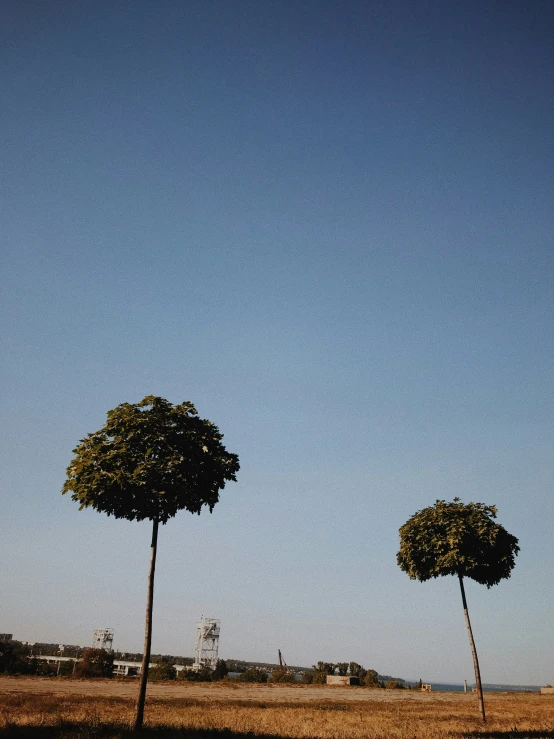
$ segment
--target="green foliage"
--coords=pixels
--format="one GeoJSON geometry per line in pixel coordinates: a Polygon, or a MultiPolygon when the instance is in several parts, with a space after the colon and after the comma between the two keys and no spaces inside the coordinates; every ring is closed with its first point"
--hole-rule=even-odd
{"type": "Polygon", "coordinates": [[[175,406],[160,397],[148,396],[136,404],[123,403],[107,413],[107,423],[98,431],[87,436],[74,451],[75,456],[67,469],[67,478],[61,493],[72,492],[72,499],[80,504],[80,509],[91,507],[116,517],[131,520],[152,519],[164,523],[182,509],[199,514],[205,504],[211,511],[219,499],[219,492],[228,480],[236,480],[239,463],[237,455],[227,452],[221,441],[223,437],[216,426],[208,420],[200,419],[192,403],[185,402],[175,406]]]}
{"type": "Polygon", "coordinates": [[[251,667],[237,677],[237,681],[243,682],[266,683],[268,680],[268,675],[266,671],[255,667],[251,667]]]}
{"type": "Polygon", "coordinates": [[[10,667],[14,661],[14,650],[13,646],[10,642],[2,641],[0,644],[0,673],[8,672],[10,667]]]}
{"type": "Polygon", "coordinates": [[[333,663],[329,663],[321,661],[318,661],[317,665],[312,666],[313,671],[313,675],[312,684],[325,684],[326,682],[327,675],[333,675],[335,666],[333,663]]]}
{"type": "Polygon", "coordinates": [[[37,660],[29,659],[29,649],[16,641],[9,642],[3,641],[0,644],[0,673],[6,673],[14,675],[31,675],[37,673],[37,660]]]}
{"type": "Polygon", "coordinates": [[[473,502],[465,504],[456,498],[451,502],[437,500],[435,505],[416,512],[400,529],[400,549],[397,555],[398,566],[412,578],[422,581],[445,575],[459,575],[470,578],[490,588],[504,578],[508,578],[515,564],[515,557],[519,551],[518,540],[495,521],[497,511],[495,507],[473,502]]]}
{"type": "Polygon", "coordinates": [[[303,684],[312,684],[314,680],[314,673],[310,671],[303,671],[300,679],[300,683],[303,684]]]}
{"type": "Polygon", "coordinates": [[[313,666],[314,671],[324,672],[326,675],[330,675],[334,674],[335,667],[334,663],[330,663],[318,661],[317,666],[313,666]]]}
{"type": "MultiPolygon", "coordinates": [[[[18,651],[27,656],[42,654],[47,655],[56,655],[59,651],[59,643],[47,643],[37,642],[31,645],[29,644],[15,643],[18,644],[18,651]]],[[[77,645],[66,645],[64,647],[63,656],[68,657],[74,657],[81,658],[85,648],[77,645]]]]}
{"type": "MultiPolygon", "coordinates": [[[[257,667],[261,669],[264,669],[268,672],[272,672],[273,670],[280,669],[280,665],[274,662],[272,663],[249,661],[242,660],[231,658],[229,658],[225,661],[230,672],[235,672],[239,673],[243,672],[250,667],[257,667]]],[[[302,672],[306,667],[302,666],[288,665],[289,669],[296,673],[302,672]]]]}
{"type": "Polygon", "coordinates": [[[325,684],[326,682],[327,674],[329,673],[318,671],[320,670],[315,670],[312,674],[312,684],[325,684]]]}
{"type": "Polygon", "coordinates": [[[20,657],[16,657],[10,665],[8,669],[8,673],[14,675],[25,675],[32,674],[30,666],[28,660],[24,659],[20,657]]]}
{"type": "Polygon", "coordinates": [[[188,669],[183,671],[182,675],[182,679],[192,682],[211,682],[213,678],[212,675],[212,671],[207,668],[203,668],[199,670],[194,670],[188,669]]]}
{"type": "Polygon", "coordinates": [[[58,675],[66,677],[72,676],[74,673],[74,669],[76,669],[76,664],[72,661],[63,661],[59,666],[59,670],[57,667],[56,671],[58,675]]]}
{"type": "Polygon", "coordinates": [[[76,664],[74,676],[84,678],[95,678],[99,677],[106,678],[112,677],[113,673],[113,664],[114,658],[112,654],[103,649],[99,649],[89,648],[84,651],[82,659],[76,664]]]}
{"type": "Polygon", "coordinates": [[[44,661],[38,661],[36,667],[35,674],[42,677],[52,677],[56,676],[57,672],[57,666],[51,665],[44,661]]]}
{"type": "Polygon", "coordinates": [[[405,686],[397,680],[387,680],[385,684],[385,688],[388,689],[401,689],[405,686]]]}
{"type": "Polygon", "coordinates": [[[165,661],[161,661],[148,670],[148,680],[155,681],[159,681],[176,680],[176,671],[172,664],[165,661]]]}
{"type": "Polygon", "coordinates": [[[215,667],[212,673],[212,680],[216,681],[221,680],[226,677],[229,671],[225,660],[218,659],[215,667]]]}
{"type": "MultiPolygon", "coordinates": [[[[73,672],[76,668],[76,662],[67,662],[62,662],[54,667],[52,668],[56,671],[56,675],[60,675],[62,677],[71,677],[73,674],[73,672]]],[[[31,665],[29,665],[29,669],[32,670],[31,665]]]]}
{"type": "MultiPolygon", "coordinates": [[[[192,665],[194,661],[194,658],[183,657],[176,655],[160,654],[151,654],[150,663],[156,664],[160,662],[165,662],[174,665],[192,665]]],[[[142,653],[127,653],[115,652],[116,659],[124,659],[130,661],[141,661],[143,656],[142,653]],[[125,657],[121,656],[125,653],[125,657]]]]}
{"type": "Polygon", "coordinates": [[[364,678],[364,685],[367,687],[379,687],[378,673],[374,670],[370,669],[366,671],[364,678]]]}
{"type": "Polygon", "coordinates": [[[313,672],[303,674],[308,676],[305,681],[316,684],[325,684],[327,680],[327,675],[333,675],[337,670],[339,675],[350,675],[359,679],[360,683],[372,687],[379,687],[378,674],[376,670],[367,670],[361,665],[355,661],[331,663],[320,661],[317,664],[312,666],[313,672]]]}
{"type": "Polygon", "coordinates": [[[269,683],[292,683],[296,682],[295,675],[293,672],[285,670],[274,670],[268,680],[269,683]]]}

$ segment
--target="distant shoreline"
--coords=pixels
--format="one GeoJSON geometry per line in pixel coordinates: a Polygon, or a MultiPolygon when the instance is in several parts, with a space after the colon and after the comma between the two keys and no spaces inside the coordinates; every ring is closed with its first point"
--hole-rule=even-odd
{"type": "MultiPolygon", "coordinates": [[[[539,693],[541,686],[535,685],[528,685],[518,684],[514,685],[508,684],[495,684],[483,683],[483,690],[486,692],[506,692],[529,693],[539,693]]],[[[428,681],[432,684],[433,691],[440,692],[464,692],[464,685],[457,683],[449,683],[428,681]]],[[[468,682],[467,689],[469,693],[476,684],[468,682]]],[[[419,681],[404,681],[409,685],[414,685],[419,681]]]]}

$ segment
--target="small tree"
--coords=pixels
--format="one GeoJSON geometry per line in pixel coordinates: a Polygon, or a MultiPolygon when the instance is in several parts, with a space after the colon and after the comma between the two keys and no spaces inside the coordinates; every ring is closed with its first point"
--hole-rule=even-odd
{"type": "Polygon", "coordinates": [[[313,671],[313,677],[312,682],[315,684],[325,684],[326,682],[327,675],[331,675],[334,674],[335,665],[333,663],[329,663],[321,661],[320,660],[317,664],[312,666],[313,671]]]}
{"type": "Polygon", "coordinates": [[[137,731],[142,727],[151,644],[154,579],[159,522],[164,524],[181,509],[199,515],[204,505],[211,511],[219,499],[219,492],[228,480],[236,480],[239,463],[237,455],[227,452],[221,441],[223,436],[212,422],[200,418],[191,402],[174,405],[159,397],[147,396],[138,404],[125,403],[108,412],[107,422],[100,430],[87,436],[74,451],[75,456],[68,467],[63,493],[72,492],[72,499],[80,504],[80,509],[90,507],[116,517],[131,520],[150,519],[153,523],[146,613],[145,642],[134,727],[137,731]]]}
{"type": "Polygon", "coordinates": [[[103,649],[88,648],[84,652],[82,658],[75,666],[74,676],[84,678],[97,678],[101,677],[106,678],[112,677],[113,673],[113,667],[114,655],[103,649]]]}
{"type": "Polygon", "coordinates": [[[396,680],[387,680],[385,684],[385,688],[388,689],[400,689],[404,687],[403,685],[400,681],[396,680]]]}
{"type": "Polygon", "coordinates": [[[465,618],[472,652],[477,690],[483,723],[486,719],[479,664],[467,606],[463,578],[468,577],[489,588],[510,576],[515,563],[515,557],[519,551],[518,540],[495,521],[497,511],[496,507],[472,502],[464,505],[458,497],[452,502],[437,500],[435,505],[416,512],[400,529],[400,549],[397,555],[398,566],[413,579],[424,581],[440,576],[455,575],[459,581],[465,618]]]}
{"type": "Polygon", "coordinates": [[[217,681],[221,680],[226,677],[229,671],[226,662],[222,659],[218,659],[214,669],[212,673],[212,680],[217,681]]]}
{"type": "Polygon", "coordinates": [[[15,661],[13,645],[7,641],[0,641],[0,673],[8,672],[15,661]]]}
{"type": "Polygon", "coordinates": [[[364,679],[364,684],[368,687],[376,688],[379,687],[378,672],[369,668],[366,672],[364,679]]]}
{"type": "Polygon", "coordinates": [[[237,680],[241,682],[268,683],[268,673],[264,670],[260,668],[254,667],[250,667],[238,676],[237,680]]]}
{"type": "Polygon", "coordinates": [[[36,670],[36,674],[42,677],[53,677],[57,675],[57,668],[53,665],[51,665],[44,661],[39,661],[36,670]]]}
{"type": "Polygon", "coordinates": [[[198,670],[186,669],[182,672],[182,679],[186,681],[195,682],[211,682],[213,678],[212,670],[209,667],[203,666],[198,670]]]}
{"type": "Polygon", "coordinates": [[[329,663],[321,661],[318,661],[317,666],[313,666],[313,669],[322,672],[327,675],[333,675],[335,670],[335,663],[329,663]]]}
{"type": "Polygon", "coordinates": [[[319,661],[316,665],[312,665],[313,675],[312,682],[316,685],[324,685],[327,681],[327,675],[333,675],[335,671],[335,665],[331,662],[323,662],[319,661]]]}
{"type": "Polygon", "coordinates": [[[275,669],[272,673],[268,680],[269,683],[295,683],[296,679],[295,675],[292,671],[281,669],[275,669]]]}
{"type": "Polygon", "coordinates": [[[12,641],[0,641],[0,672],[6,672],[10,674],[33,674],[35,670],[35,666],[29,658],[28,650],[25,646],[18,642],[12,641]]]}
{"type": "Polygon", "coordinates": [[[338,670],[338,674],[342,676],[346,676],[349,668],[349,663],[345,662],[339,662],[335,664],[335,668],[338,670]]]}
{"type": "Polygon", "coordinates": [[[148,680],[153,681],[159,681],[176,680],[176,669],[172,664],[166,661],[162,660],[149,670],[148,675],[148,680]]]}
{"type": "MultiPolygon", "coordinates": [[[[57,672],[58,676],[69,677],[73,676],[76,669],[76,661],[63,661],[59,666],[57,672]]],[[[108,677],[112,677],[112,673],[109,674],[108,677]]],[[[113,669],[113,658],[112,660],[112,671],[113,669]]]]}

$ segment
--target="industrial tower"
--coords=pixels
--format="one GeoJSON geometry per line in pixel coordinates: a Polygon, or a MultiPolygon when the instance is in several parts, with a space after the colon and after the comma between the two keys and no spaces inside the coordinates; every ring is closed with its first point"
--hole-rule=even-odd
{"type": "Polygon", "coordinates": [[[112,652],[112,647],[114,635],[114,630],[110,628],[94,629],[93,648],[98,649],[104,649],[108,652],[112,652]]]}
{"type": "Polygon", "coordinates": [[[205,667],[212,669],[216,666],[218,658],[218,650],[220,630],[220,619],[215,619],[202,617],[197,625],[196,656],[193,666],[193,670],[199,670],[205,667]]]}

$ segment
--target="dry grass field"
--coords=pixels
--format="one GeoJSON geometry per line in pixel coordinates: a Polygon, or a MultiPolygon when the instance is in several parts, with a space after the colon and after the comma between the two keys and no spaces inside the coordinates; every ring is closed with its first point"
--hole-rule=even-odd
{"type": "MultiPolygon", "coordinates": [[[[149,685],[143,737],[187,737],[191,739],[240,739],[247,736],[262,739],[275,739],[279,737],[337,739],[440,739],[444,737],[494,739],[554,737],[554,696],[531,694],[486,694],[488,722],[485,728],[479,720],[476,697],[470,694],[442,693],[422,693],[319,686],[169,683],[149,685]]],[[[132,718],[136,683],[121,681],[84,681],[0,677],[0,737],[63,738],[121,738],[130,736],[129,726],[132,718]]]]}

